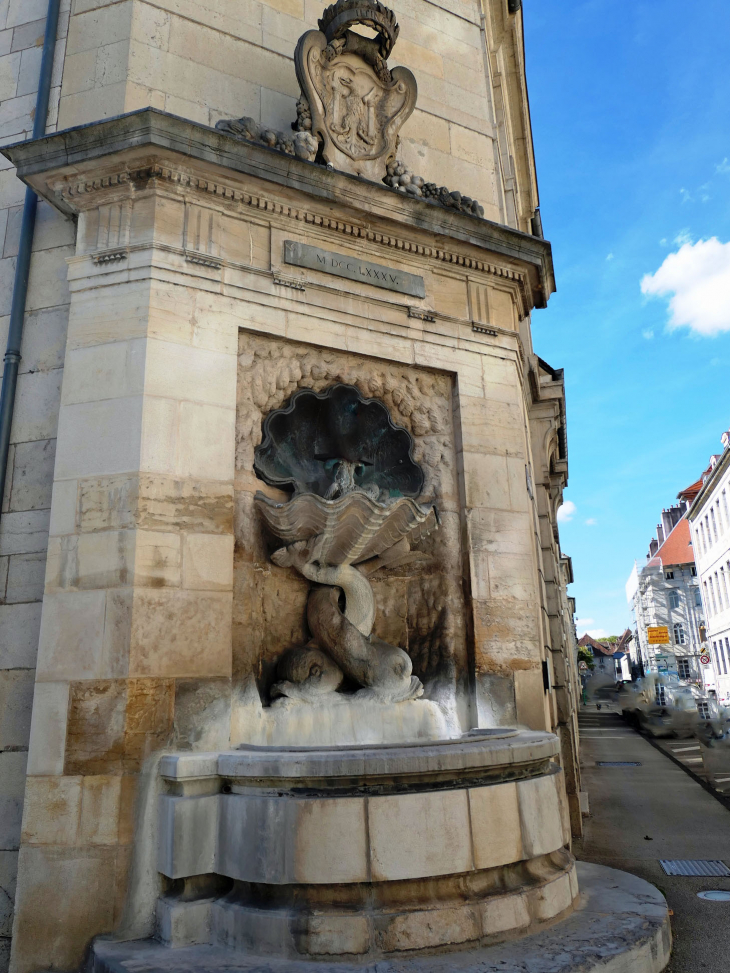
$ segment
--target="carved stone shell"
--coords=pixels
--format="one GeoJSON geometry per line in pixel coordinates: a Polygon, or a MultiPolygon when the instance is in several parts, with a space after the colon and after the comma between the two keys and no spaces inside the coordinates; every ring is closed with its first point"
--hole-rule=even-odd
{"type": "Polygon", "coordinates": [[[412,457],[413,441],[407,430],[394,424],[386,406],[380,400],[364,398],[354,386],[338,384],[318,393],[311,389],[302,389],[294,393],[286,407],[269,413],[263,422],[263,440],[255,452],[255,470],[258,476],[270,485],[293,490],[295,494],[312,493],[322,497],[331,496],[338,469],[344,462],[353,473],[351,488],[362,491],[379,500],[406,497],[417,498],[423,489],[424,473],[412,457]]]}
{"type": "Polygon", "coordinates": [[[378,503],[363,493],[357,492],[350,493],[336,500],[326,500],[311,493],[297,496],[287,503],[277,504],[259,491],[255,498],[256,505],[271,531],[287,545],[316,537],[320,538],[321,547],[318,553],[321,561],[330,565],[351,564],[359,563],[382,553],[407,536],[413,543],[439,526],[434,507],[422,507],[410,498],[401,498],[387,504],[378,503]]]}

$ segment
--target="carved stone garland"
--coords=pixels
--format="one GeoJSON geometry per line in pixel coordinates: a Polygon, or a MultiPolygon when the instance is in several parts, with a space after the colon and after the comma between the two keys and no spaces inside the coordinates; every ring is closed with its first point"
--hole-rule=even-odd
{"type": "Polygon", "coordinates": [[[310,162],[320,162],[344,172],[382,182],[399,191],[480,217],[485,213],[478,201],[430,182],[411,172],[396,159],[400,130],[415,108],[417,95],[416,79],[410,70],[402,66],[389,69],[387,61],[400,31],[394,13],[377,0],[339,0],[324,11],[317,31],[308,31],[300,37],[295,52],[295,67],[302,94],[298,102],[294,136],[263,127],[250,117],[219,121],[216,127],[236,137],[260,143],[310,162]],[[359,23],[376,31],[376,38],[366,38],[348,28],[359,23]]]}
{"type": "Polygon", "coordinates": [[[293,395],[287,407],[270,413],[264,421],[262,442],[255,452],[255,473],[268,484],[293,489],[292,499],[279,505],[258,491],[255,502],[269,530],[285,544],[271,555],[274,564],[294,568],[315,585],[308,598],[307,619],[313,638],[307,645],[287,652],[278,663],[278,680],[271,693],[313,703],[339,688],[345,677],[362,687],[354,698],[395,702],[422,696],[422,683],[413,674],[409,654],[372,634],[375,617],[375,599],[368,576],[383,567],[400,565],[424,557],[410,549],[410,544],[438,527],[436,508],[417,504],[424,482],[423,472],[412,458],[413,440],[406,430],[394,424],[385,405],[377,399],[364,399],[355,387],[339,384],[319,393],[303,388],[293,395]]]}

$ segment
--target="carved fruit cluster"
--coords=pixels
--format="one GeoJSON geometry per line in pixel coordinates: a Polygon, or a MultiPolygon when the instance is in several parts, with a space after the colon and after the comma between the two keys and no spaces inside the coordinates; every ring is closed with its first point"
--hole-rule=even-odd
{"type": "Polygon", "coordinates": [[[299,131],[292,136],[272,129],[261,127],[252,117],[244,117],[236,120],[222,120],[217,123],[216,128],[240,138],[259,143],[275,149],[286,154],[308,161],[314,161],[319,147],[317,140],[307,131],[299,131]]]}
{"type": "Polygon", "coordinates": [[[388,185],[397,190],[404,193],[433,200],[446,208],[452,208],[482,218],[484,214],[484,209],[479,202],[456,191],[451,191],[444,187],[439,187],[434,183],[428,183],[420,176],[413,173],[401,162],[393,162],[387,166],[387,174],[383,181],[388,185]]]}
{"type": "Polygon", "coordinates": [[[297,121],[292,124],[292,128],[296,131],[311,131],[312,127],[312,121],[311,110],[307,98],[302,94],[296,103],[297,121]]]}

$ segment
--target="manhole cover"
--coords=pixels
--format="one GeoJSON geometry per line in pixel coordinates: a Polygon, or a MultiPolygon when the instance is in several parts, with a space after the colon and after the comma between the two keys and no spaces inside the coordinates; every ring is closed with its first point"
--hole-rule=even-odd
{"type": "Polygon", "coordinates": [[[597,761],[596,765],[600,767],[631,767],[642,766],[641,762],[635,761],[597,761]]]}
{"type": "Polygon", "coordinates": [[[660,864],[665,874],[675,876],[730,876],[730,870],[722,861],[716,860],[660,860],[660,864]]]}
{"type": "Polygon", "coordinates": [[[724,890],[707,890],[696,893],[698,897],[705,900],[723,902],[730,902],[730,891],[724,890]]]}

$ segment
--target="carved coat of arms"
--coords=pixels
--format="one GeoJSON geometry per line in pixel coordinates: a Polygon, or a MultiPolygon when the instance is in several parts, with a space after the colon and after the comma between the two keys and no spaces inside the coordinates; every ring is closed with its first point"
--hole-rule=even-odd
{"type": "Polygon", "coordinates": [[[375,0],[339,0],[336,4],[326,9],[318,24],[319,31],[309,31],[300,38],[295,54],[297,76],[311,117],[311,133],[321,141],[323,160],[337,169],[379,181],[385,176],[387,164],[395,159],[398,132],[416,106],[417,84],[412,72],[403,67],[388,68],[387,60],[399,32],[394,13],[375,0]],[[376,38],[367,38],[349,29],[356,24],[364,25],[376,31],[376,38]]]}

